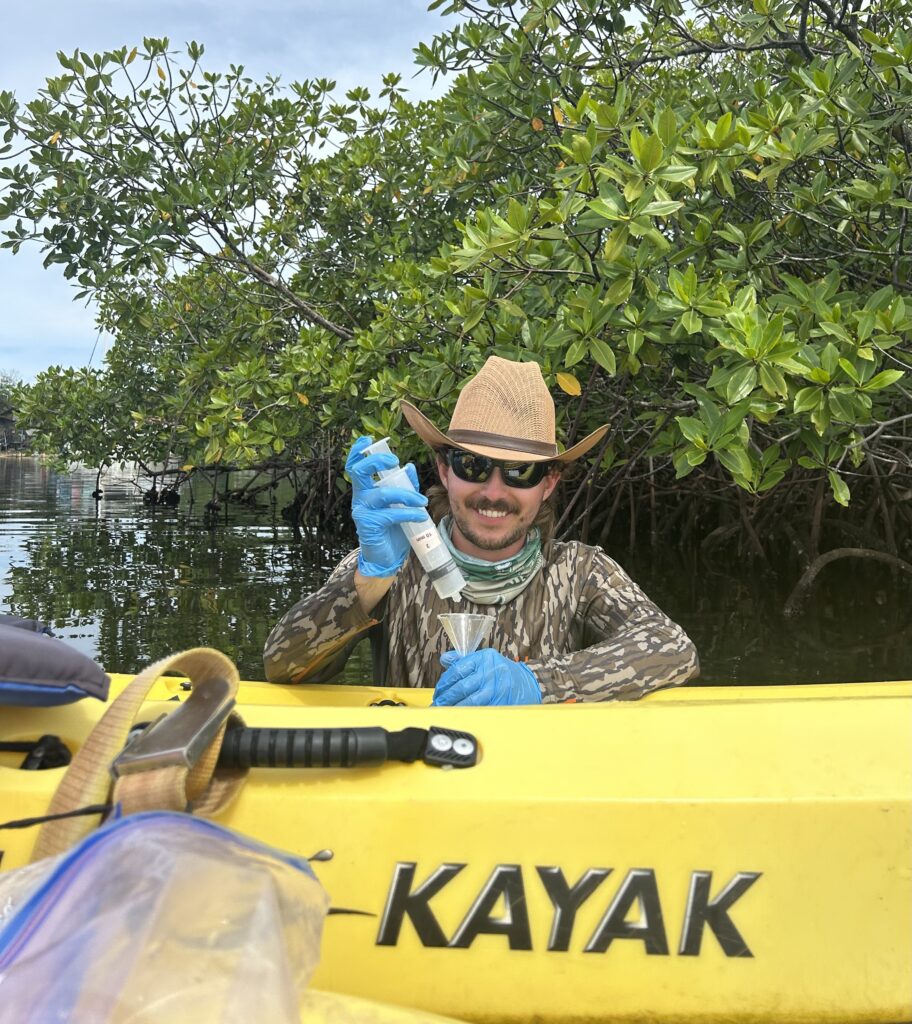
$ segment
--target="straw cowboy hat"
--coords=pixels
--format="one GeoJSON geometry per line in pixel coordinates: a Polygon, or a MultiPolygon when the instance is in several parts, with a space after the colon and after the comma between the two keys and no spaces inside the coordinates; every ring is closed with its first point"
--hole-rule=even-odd
{"type": "Polygon", "coordinates": [[[547,461],[570,462],[578,458],[600,441],[608,431],[610,424],[603,425],[566,451],[561,451],[556,442],[554,403],[537,362],[516,362],[491,355],[476,375],[462,388],[446,434],[440,431],[411,403],[402,400],[401,409],[410,426],[432,448],[458,448],[503,461],[547,461]]]}

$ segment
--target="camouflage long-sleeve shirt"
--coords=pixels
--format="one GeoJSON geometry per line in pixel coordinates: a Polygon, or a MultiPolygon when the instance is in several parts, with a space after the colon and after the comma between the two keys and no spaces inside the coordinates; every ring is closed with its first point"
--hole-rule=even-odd
{"type": "Polygon", "coordinates": [[[541,685],[544,703],[635,699],[657,688],[683,683],[697,672],[698,661],[694,644],[601,549],[576,542],[551,542],[543,546],[544,566],[522,593],[503,606],[481,606],[465,600],[456,603],[440,599],[416,559],[411,555],[372,617],[363,613],[354,585],[357,551],[347,555],[320,590],[296,603],[272,630],[263,652],[266,677],[273,682],[326,682],[340,669],[357,641],[367,632],[371,636],[374,684],[417,687],[434,686],[442,672],[439,658],[449,645],[437,614],[455,610],[494,615],[496,622],[488,645],[509,658],[525,661],[541,685]]]}

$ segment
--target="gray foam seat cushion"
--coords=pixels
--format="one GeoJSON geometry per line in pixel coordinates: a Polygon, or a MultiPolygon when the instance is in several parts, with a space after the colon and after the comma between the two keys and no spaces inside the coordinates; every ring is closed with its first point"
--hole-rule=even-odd
{"type": "Polygon", "coordinates": [[[62,642],[36,630],[34,620],[20,620],[14,624],[8,621],[9,617],[0,618],[0,647],[0,704],[27,706],[46,706],[69,703],[90,695],[102,700],[107,700],[110,680],[101,667],[91,659],[62,642]]]}

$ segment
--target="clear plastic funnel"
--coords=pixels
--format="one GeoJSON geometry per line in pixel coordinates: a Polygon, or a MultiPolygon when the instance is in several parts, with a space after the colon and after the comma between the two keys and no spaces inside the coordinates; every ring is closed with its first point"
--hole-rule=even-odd
{"type": "Polygon", "coordinates": [[[438,615],[438,617],[446,632],[452,646],[461,656],[473,653],[489,636],[494,623],[494,616],[470,613],[447,613],[438,615]]]}

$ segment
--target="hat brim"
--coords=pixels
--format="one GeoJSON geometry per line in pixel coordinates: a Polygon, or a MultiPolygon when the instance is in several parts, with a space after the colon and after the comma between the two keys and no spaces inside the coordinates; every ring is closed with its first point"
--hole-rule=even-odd
{"type": "Polygon", "coordinates": [[[568,449],[555,455],[544,455],[519,448],[508,448],[474,443],[470,444],[454,440],[441,431],[423,414],[412,404],[404,400],[400,404],[401,411],[414,431],[432,448],[457,448],[502,461],[545,462],[569,463],[579,458],[602,440],[610,428],[610,424],[604,424],[568,449]]]}

